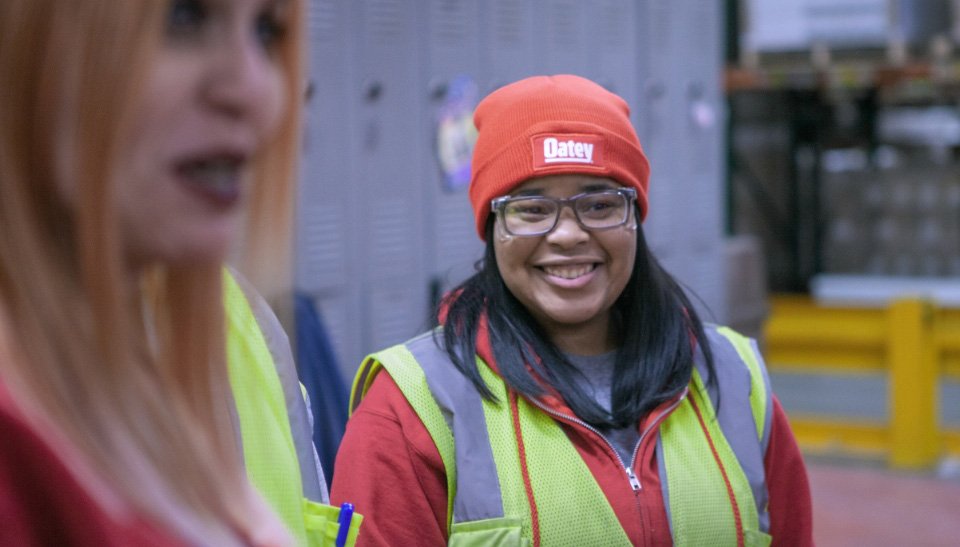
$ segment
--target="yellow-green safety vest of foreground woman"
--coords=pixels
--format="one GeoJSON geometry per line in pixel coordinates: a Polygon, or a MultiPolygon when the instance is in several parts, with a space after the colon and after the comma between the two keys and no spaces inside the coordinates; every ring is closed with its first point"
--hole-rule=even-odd
{"type": "MultiPolygon", "coordinates": [[[[298,545],[313,547],[334,547],[339,531],[340,508],[330,506],[325,482],[312,441],[312,427],[303,389],[299,382],[288,338],[268,305],[245,280],[233,271],[225,270],[223,279],[229,377],[235,402],[234,427],[241,444],[244,462],[250,480],[282,520],[298,545]]],[[[346,546],[354,546],[363,517],[354,512],[349,523],[346,546]]]]}

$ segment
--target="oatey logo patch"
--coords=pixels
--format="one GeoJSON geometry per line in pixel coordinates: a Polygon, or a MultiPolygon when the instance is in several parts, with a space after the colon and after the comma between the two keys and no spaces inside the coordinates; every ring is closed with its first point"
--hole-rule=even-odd
{"type": "Polygon", "coordinates": [[[603,167],[603,138],[592,135],[540,135],[533,138],[534,168],[541,168],[565,164],[576,164],[603,167]]]}

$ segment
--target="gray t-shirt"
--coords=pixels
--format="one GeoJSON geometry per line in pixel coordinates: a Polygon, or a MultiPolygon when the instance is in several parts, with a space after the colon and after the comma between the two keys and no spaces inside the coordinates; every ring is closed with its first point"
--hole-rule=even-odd
{"type": "MultiPolygon", "coordinates": [[[[564,356],[586,376],[588,383],[583,387],[604,410],[611,411],[612,377],[616,359],[616,350],[604,354],[593,356],[582,356],[564,353],[564,356]]],[[[626,465],[632,465],[633,452],[639,440],[639,434],[638,423],[624,428],[606,431],[603,435],[614,448],[626,465]]]]}

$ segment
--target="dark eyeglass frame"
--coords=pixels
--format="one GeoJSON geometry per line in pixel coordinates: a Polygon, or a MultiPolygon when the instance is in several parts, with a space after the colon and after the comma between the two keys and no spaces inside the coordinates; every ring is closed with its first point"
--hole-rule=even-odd
{"type": "Polygon", "coordinates": [[[555,198],[544,196],[513,196],[507,195],[492,199],[490,203],[491,209],[497,216],[503,228],[508,234],[519,237],[544,235],[555,229],[564,207],[569,206],[572,210],[577,221],[581,228],[590,231],[611,229],[625,224],[630,218],[631,205],[636,201],[637,194],[634,188],[623,187],[582,193],[568,198],[555,198]],[[530,233],[516,233],[510,230],[504,217],[504,211],[510,203],[527,200],[541,200],[556,203],[557,207],[553,222],[548,229],[530,233]],[[595,227],[587,226],[580,217],[575,202],[583,197],[600,195],[602,194],[616,194],[627,199],[627,206],[624,213],[624,217],[618,223],[602,227],[595,227]]]}

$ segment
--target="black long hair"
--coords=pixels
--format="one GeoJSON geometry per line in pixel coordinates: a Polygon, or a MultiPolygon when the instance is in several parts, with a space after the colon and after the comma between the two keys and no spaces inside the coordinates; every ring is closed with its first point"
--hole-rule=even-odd
{"type": "Polygon", "coordinates": [[[483,380],[475,362],[477,333],[481,316],[485,314],[494,358],[504,380],[509,387],[529,398],[540,396],[545,390],[528,368],[559,393],[578,418],[601,430],[626,427],[634,423],[658,405],[681,393],[691,378],[694,357],[691,333],[706,357],[708,384],[715,383],[713,358],[699,317],[682,289],[670,274],[666,272],[649,250],[641,226],[637,226],[637,253],[630,279],[613,306],[613,327],[619,342],[612,382],[611,413],[602,408],[583,388],[585,377],[560,351],[533,316],[505,285],[498,268],[493,244],[495,216],[491,214],[485,228],[487,242],[484,256],[477,264],[477,273],[449,293],[442,303],[447,311],[441,346],[459,371],[474,384],[482,396],[490,401],[496,399],[483,380]]]}

